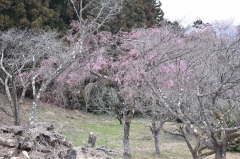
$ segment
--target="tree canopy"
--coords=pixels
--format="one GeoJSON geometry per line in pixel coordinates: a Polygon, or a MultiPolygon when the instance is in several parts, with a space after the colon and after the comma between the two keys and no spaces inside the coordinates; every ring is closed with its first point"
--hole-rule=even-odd
{"type": "MultiPolygon", "coordinates": [[[[21,27],[25,27],[42,28],[46,29],[53,28],[62,29],[67,28],[72,20],[76,20],[77,16],[76,12],[70,2],[66,0],[13,0],[15,1],[7,0],[2,0],[0,4],[0,28],[5,30],[16,26],[21,27]]],[[[161,2],[157,2],[156,0],[124,0],[123,6],[121,11],[116,17],[111,20],[100,29],[105,30],[113,32],[121,27],[128,32],[131,28],[146,27],[150,27],[154,26],[157,22],[162,20],[164,15],[161,9],[161,2]]],[[[90,15],[88,11],[94,10],[98,13],[97,6],[99,1],[95,1],[85,9],[82,15],[83,19],[90,19],[95,15],[90,15]]],[[[78,11],[80,5],[84,6],[88,4],[88,0],[75,0],[75,6],[78,11]]]]}
{"type": "Polygon", "coordinates": [[[152,0],[125,0],[124,3],[123,7],[121,11],[116,17],[115,19],[110,22],[109,21],[108,27],[109,25],[112,32],[113,32],[119,28],[119,27],[123,27],[124,31],[129,31],[133,28],[139,28],[143,27],[145,28],[149,27],[153,27],[156,23],[162,20],[163,20],[164,13],[160,7],[162,5],[160,1],[152,0]]]}
{"type": "Polygon", "coordinates": [[[11,28],[15,26],[22,27],[48,28],[59,28],[61,29],[68,26],[70,20],[74,18],[74,10],[70,6],[69,2],[68,4],[65,0],[17,0],[13,1],[7,0],[2,0],[1,4],[0,5],[0,28],[3,29],[7,29],[11,28]]]}

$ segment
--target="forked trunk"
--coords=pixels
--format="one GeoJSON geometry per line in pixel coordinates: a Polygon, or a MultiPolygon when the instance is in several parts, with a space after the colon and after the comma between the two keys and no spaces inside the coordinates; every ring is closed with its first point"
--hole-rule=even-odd
{"type": "Polygon", "coordinates": [[[125,120],[124,127],[124,135],[123,139],[124,151],[124,159],[128,159],[131,158],[130,142],[129,138],[130,128],[130,122],[126,122],[125,120]]]}
{"type": "Polygon", "coordinates": [[[32,108],[30,115],[28,126],[28,128],[32,128],[30,127],[34,124],[38,108],[40,102],[40,98],[41,96],[45,91],[47,87],[55,78],[53,78],[54,76],[52,78],[48,80],[44,83],[43,83],[38,92],[36,92],[35,79],[34,77],[32,80],[32,84],[33,94],[34,98],[32,108]]]}
{"type": "Polygon", "coordinates": [[[227,146],[224,146],[222,145],[216,148],[215,156],[215,159],[226,159],[226,156],[227,146]]]}

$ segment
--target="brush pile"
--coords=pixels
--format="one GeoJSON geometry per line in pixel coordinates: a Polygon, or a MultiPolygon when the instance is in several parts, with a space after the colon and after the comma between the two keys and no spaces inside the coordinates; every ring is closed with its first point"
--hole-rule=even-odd
{"type": "Polygon", "coordinates": [[[55,158],[56,155],[61,154],[62,158],[66,158],[68,152],[70,153],[72,149],[72,142],[67,141],[66,137],[63,136],[54,131],[54,128],[51,123],[45,122],[39,122],[34,124],[32,128],[28,129],[21,126],[10,126],[2,125],[0,128],[1,131],[0,136],[0,158],[4,158],[8,159],[13,158],[27,158],[38,159],[43,158],[50,159],[55,158]],[[63,152],[67,153],[63,155],[63,152]]]}
{"type": "Polygon", "coordinates": [[[96,137],[91,131],[89,134],[88,142],[84,142],[83,146],[78,147],[74,148],[73,147],[72,143],[68,141],[65,137],[58,133],[54,131],[54,128],[52,124],[47,122],[38,122],[33,125],[30,129],[20,126],[10,126],[2,125],[0,128],[0,159],[58,159],[56,158],[63,159],[77,159],[81,158],[82,159],[86,158],[91,159],[111,159],[107,156],[113,152],[105,147],[95,147],[96,137]]]}

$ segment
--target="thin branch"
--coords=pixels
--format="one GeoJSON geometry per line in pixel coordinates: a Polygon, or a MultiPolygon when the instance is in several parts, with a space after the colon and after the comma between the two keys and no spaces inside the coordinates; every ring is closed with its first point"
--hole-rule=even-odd
{"type": "Polygon", "coordinates": [[[13,115],[12,115],[5,109],[1,106],[0,105],[0,110],[1,110],[6,114],[11,117],[13,117],[13,115]]]}

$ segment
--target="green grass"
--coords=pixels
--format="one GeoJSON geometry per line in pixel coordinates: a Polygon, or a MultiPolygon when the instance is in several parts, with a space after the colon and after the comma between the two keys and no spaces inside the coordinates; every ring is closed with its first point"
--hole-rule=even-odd
{"type": "MultiPolygon", "coordinates": [[[[78,111],[72,111],[63,109],[56,107],[45,105],[40,107],[38,114],[37,121],[46,121],[51,122],[54,126],[56,131],[67,137],[69,141],[73,143],[75,147],[81,146],[83,145],[83,141],[87,141],[89,132],[93,132],[97,137],[96,146],[103,146],[108,142],[108,148],[113,150],[118,153],[113,157],[118,159],[122,158],[123,148],[122,140],[123,134],[123,125],[120,125],[117,119],[109,116],[101,115],[86,114],[82,112],[78,111]]],[[[150,122],[146,120],[139,118],[133,118],[130,129],[130,142],[131,146],[132,158],[137,159],[191,159],[192,157],[188,149],[186,144],[182,138],[169,135],[162,132],[160,134],[160,141],[161,155],[156,157],[155,152],[154,141],[151,133],[149,129],[150,122]]],[[[170,123],[168,128],[175,129],[170,123]]]]}
{"type": "MultiPolygon", "coordinates": [[[[38,121],[48,121],[52,123],[57,131],[62,134],[66,136],[76,147],[83,145],[83,141],[87,141],[89,132],[93,132],[97,137],[96,146],[103,146],[107,143],[109,148],[118,151],[119,153],[116,158],[122,158],[123,146],[122,142],[123,132],[123,125],[120,125],[117,119],[109,116],[88,114],[82,113],[77,111],[73,111],[65,110],[60,111],[59,112],[60,108],[41,107],[38,114],[38,121]]],[[[161,152],[161,156],[156,156],[155,153],[154,140],[152,139],[152,135],[149,129],[150,122],[148,122],[142,119],[134,118],[131,124],[130,139],[131,145],[132,157],[138,159],[151,159],[159,158],[164,159],[191,158],[191,155],[188,151],[187,147],[182,139],[177,139],[175,140],[181,143],[180,148],[177,143],[175,148],[171,146],[169,149],[168,143],[173,143],[171,135],[163,134],[163,132],[160,136],[161,152]],[[182,145],[184,145],[186,149],[182,149],[182,145]],[[182,150],[186,151],[183,154],[182,150]]]]}

